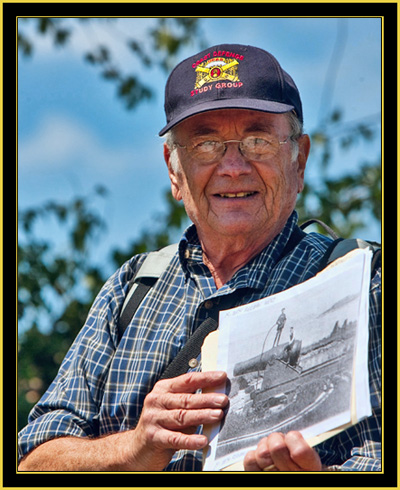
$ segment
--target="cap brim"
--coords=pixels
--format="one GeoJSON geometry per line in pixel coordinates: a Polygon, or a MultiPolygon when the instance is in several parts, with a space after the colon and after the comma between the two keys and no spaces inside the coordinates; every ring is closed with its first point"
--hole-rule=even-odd
{"type": "Polygon", "coordinates": [[[162,136],[173,127],[189,117],[206,112],[221,109],[246,109],[279,114],[286,113],[294,110],[294,106],[277,102],[254,99],[222,99],[220,100],[208,101],[208,102],[194,106],[178,115],[177,117],[172,120],[159,132],[159,136],[162,136]]]}

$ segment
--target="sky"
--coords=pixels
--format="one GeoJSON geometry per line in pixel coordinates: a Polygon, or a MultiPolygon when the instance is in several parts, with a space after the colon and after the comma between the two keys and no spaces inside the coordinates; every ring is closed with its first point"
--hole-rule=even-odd
{"type": "MultiPolygon", "coordinates": [[[[70,18],[73,34],[66,47],[55,48],[49,39],[36,34],[31,23],[18,19],[24,32],[31,35],[34,42],[34,54],[28,58],[19,55],[18,70],[18,205],[21,210],[52,200],[66,202],[77,196],[90,194],[96,185],[104,185],[108,191],[107,199],[94,201],[107,225],[107,232],[100,235],[93,249],[92,260],[108,268],[108,252],[115,247],[127,249],[130,243],[144,229],[150,229],[156,215],[164,209],[163,195],[169,184],[162,148],[163,141],[157,134],[165,124],[163,100],[167,74],[157,69],[146,70],[138,64],[123,43],[128,35],[145,42],[148,30],[156,22],[151,18],[122,18],[111,21],[100,19],[85,24],[70,18]],[[118,65],[126,71],[140,69],[144,80],[155,90],[155,98],[142,103],[135,111],[127,111],[116,94],[114,86],[100,77],[98,69],[84,61],[84,53],[101,42],[109,46],[118,65]]],[[[380,158],[381,70],[381,18],[201,18],[201,28],[208,46],[220,43],[252,44],[271,52],[295,80],[302,97],[306,131],[312,131],[329,111],[339,106],[344,112],[344,120],[348,122],[361,120],[377,122],[378,135],[373,142],[358,145],[350,152],[336,156],[330,170],[335,175],[354,169],[365,160],[380,158]],[[339,62],[335,77],[329,76],[330,61],[335,48],[339,62]],[[339,34],[341,41],[339,48],[336,43],[339,34]]],[[[380,226],[371,226],[357,234],[362,238],[380,240],[380,226]]],[[[177,62],[201,50],[196,39],[177,56],[177,62]]],[[[310,159],[307,168],[306,179],[315,179],[319,170],[310,159]]],[[[57,240],[57,232],[50,223],[38,230],[57,240]]]]}

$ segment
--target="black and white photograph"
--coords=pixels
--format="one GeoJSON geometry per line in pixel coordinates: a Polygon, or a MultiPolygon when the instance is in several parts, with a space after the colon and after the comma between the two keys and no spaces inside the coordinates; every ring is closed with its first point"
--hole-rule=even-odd
{"type": "Polygon", "coordinates": [[[304,436],[314,436],[350,422],[354,363],[358,339],[362,341],[365,317],[361,313],[363,309],[363,271],[356,265],[347,264],[346,269],[340,267],[294,288],[261,301],[231,310],[221,320],[218,354],[226,365],[229,378],[226,388],[230,400],[229,409],[219,431],[215,455],[216,460],[229,461],[232,455],[254,446],[260,438],[275,432],[302,431],[304,436]],[[341,287],[337,287],[339,279],[341,287]]]}

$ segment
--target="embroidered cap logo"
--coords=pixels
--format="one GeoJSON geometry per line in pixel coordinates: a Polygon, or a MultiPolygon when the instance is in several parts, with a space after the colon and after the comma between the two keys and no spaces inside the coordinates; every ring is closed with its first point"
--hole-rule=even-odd
{"type": "Polygon", "coordinates": [[[212,110],[238,108],[278,114],[294,111],[302,122],[303,118],[300,95],[294,82],[288,73],[284,71],[274,56],[265,50],[251,46],[246,46],[238,44],[224,44],[211,47],[189,57],[179,63],[172,71],[165,88],[165,100],[166,124],[159,133],[161,137],[170,129],[189,117],[212,110]]]}
{"type": "Polygon", "coordinates": [[[194,89],[200,89],[204,84],[217,81],[226,80],[233,82],[238,82],[239,80],[237,73],[239,63],[237,59],[233,59],[217,57],[218,58],[213,58],[197,66],[196,69],[197,75],[194,89]]]}

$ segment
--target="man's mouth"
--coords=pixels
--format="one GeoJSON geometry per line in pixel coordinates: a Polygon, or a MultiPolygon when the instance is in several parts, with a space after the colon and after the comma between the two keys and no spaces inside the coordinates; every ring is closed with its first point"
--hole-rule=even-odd
{"type": "Polygon", "coordinates": [[[224,193],[216,194],[216,196],[228,199],[231,198],[244,198],[252,196],[256,194],[256,192],[250,191],[248,192],[244,192],[228,193],[224,193]]]}

